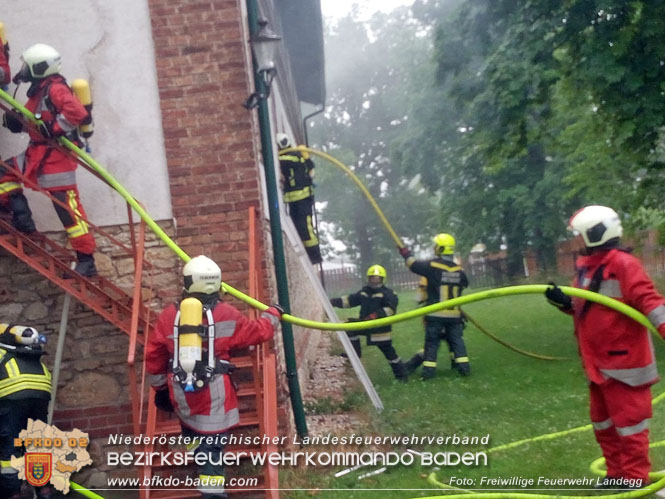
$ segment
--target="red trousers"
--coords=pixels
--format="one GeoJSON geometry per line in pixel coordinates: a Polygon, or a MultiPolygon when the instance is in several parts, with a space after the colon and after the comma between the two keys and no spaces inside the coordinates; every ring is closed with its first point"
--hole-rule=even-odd
{"type": "Polygon", "coordinates": [[[649,433],[648,426],[652,413],[651,393],[650,385],[633,387],[612,378],[601,384],[590,383],[590,414],[597,441],[601,447],[606,463],[608,478],[642,479],[644,484],[648,483],[648,474],[651,467],[648,454],[649,450],[649,433]]]}

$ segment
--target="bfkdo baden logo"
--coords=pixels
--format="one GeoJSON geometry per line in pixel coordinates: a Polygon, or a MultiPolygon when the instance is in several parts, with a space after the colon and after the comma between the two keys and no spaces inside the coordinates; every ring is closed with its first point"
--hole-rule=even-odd
{"type": "Polygon", "coordinates": [[[27,453],[24,455],[25,473],[25,478],[28,483],[36,487],[44,486],[48,483],[52,475],[52,454],[48,453],[27,453]]]}
{"type": "Polygon", "coordinates": [[[63,431],[52,425],[48,425],[42,421],[29,419],[27,428],[21,432],[14,442],[14,447],[25,450],[25,454],[21,456],[21,451],[17,451],[11,458],[11,466],[18,470],[19,478],[36,487],[44,486],[49,483],[58,490],[66,494],[70,491],[70,475],[93,463],[86,449],[89,442],[88,434],[77,429],[67,432],[63,431]]]}

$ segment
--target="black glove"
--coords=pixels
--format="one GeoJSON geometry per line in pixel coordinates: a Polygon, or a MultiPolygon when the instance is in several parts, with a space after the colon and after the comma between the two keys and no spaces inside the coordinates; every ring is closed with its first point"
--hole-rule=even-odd
{"type": "Polygon", "coordinates": [[[18,115],[15,111],[7,111],[3,116],[3,126],[9,129],[13,133],[19,133],[23,131],[23,123],[19,120],[18,115]]]}
{"type": "Polygon", "coordinates": [[[280,321],[282,316],[285,312],[284,308],[281,305],[277,304],[272,304],[270,308],[275,310],[278,313],[279,317],[278,317],[280,321]]]}
{"type": "Polygon", "coordinates": [[[168,388],[163,388],[155,392],[155,396],[154,400],[155,402],[155,406],[159,409],[166,412],[173,412],[174,408],[170,400],[169,392],[168,388]]]}
{"type": "Polygon", "coordinates": [[[411,251],[406,247],[398,247],[398,250],[401,256],[405,259],[411,257],[411,251]]]}
{"type": "Polygon", "coordinates": [[[333,307],[342,308],[343,308],[343,303],[341,298],[334,298],[330,299],[330,302],[333,307]]]}
{"type": "Polygon", "coordinates": [[[359,322],[362,320],[358,318],[348,318],[344,321],[348,323],[353,322],[359,322]]]}
{"type": "Polygon", "coordinates": [[[557,306],[560,310],[564,311],[568,311],[572,309],[572,299],[567,295],[553,282],[547,283],[552,286],[552,287],[545,290],[545,295],[550,304],[557,306]]]}

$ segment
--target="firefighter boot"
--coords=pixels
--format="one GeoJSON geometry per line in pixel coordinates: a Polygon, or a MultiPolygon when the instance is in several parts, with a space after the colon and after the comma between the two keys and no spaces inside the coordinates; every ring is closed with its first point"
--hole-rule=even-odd
{"type": "Polygon", "coordinates": [[[77,258],[78,262],[75,267],[74,271],[85,277],[92,277],[97,275],[97,270],[95,264],[94,255],[90,254],[82,253],[77,251],[77,258]]]}
{"type": "Polygon", "coordinates": [[[411,359],[404,364],[407,376],[412,373],[422,364],[424,358],[424,352],[420,351],[414,355],[411,359]]]}
{"type": "Polygon", "coordinates": [[[36,228],[33,220],[31,211],[26,198],[22,191],[9,195],[9,205],[12,212],[12,225],[18,230],[27,234],[31,234],[35,232],[36,228]]]}
{"type": "Polygon", "coordinates": [[[396,379],[402,382],[406,383],[408,380],[408,374],[406,365],[399,357],[393,361],[389,361],[391,368],[396,379]]]}

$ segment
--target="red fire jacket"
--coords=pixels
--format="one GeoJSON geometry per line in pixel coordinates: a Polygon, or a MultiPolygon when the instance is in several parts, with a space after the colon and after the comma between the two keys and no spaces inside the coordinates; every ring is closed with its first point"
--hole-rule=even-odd
{"type": "MultiPolygon", "coordinates": [[[[573,298],[573,314],[576,334],[585,371],[590,381],[599,384],[610,377],[632,386],[649,385],[657,382],[659,378],[654,355],[651,333],[643,326],[626,316],[602,305],[577,298],[573,298]]],[[[619,249],[605,250],[586,256],[580,256],[576,263],[578,272],[572,286],[588,290],[597,271],[602,266],[602,278],[597,292],[625,303],[645,314],[665,338],[665,299],[659,294],[637,258],[619,249]]]]}
{"type": "Polygon", "coordinates": [[[4,85],[8,84],[11,80],[11,74],[10,69],[4,47],[2,45],[0,41],[0,84],[4,85]]]}
{"type": "MultiPolygon", "coordinates": [[[[30,97],[25,107],[35,114],[41,113],[41,118],[46,124],[51,124],[54,134],[61,135],[72,131],[88,117],[88,112],[72,92],[61,75],[57,74],[48,77],[33,85],[28,93],[30,97]],[[50,102],[52,106],[47,105],[47,97],[50,102]],[[48,88],[48,96],[45,94],[48,88]]],[[[51,146],[37,130],[30,130],[30,142],[25,154],[24,165],[18,164],[24,167],[24,172],[33,182],[38,182],[41,187],[51,190],[66,190],[74,187],[76,183],[75,172],[77,165],[76,161],[64,153],[51,146]]]]}
{"type": "MultiPolygon", "coordinates": [[[[186,393],[178,382],[173,384],[172,361],[174,353],[173,332],[177,308],[173,303],[163,311],[158,318],[145,352],[146,370],[149,375],[151,385],[156,389],[162,389],[168,384],[171,401],[179,418],[184,425],[200,433],[219,433],[239,423],[239,416],[236,392],[228,375],[217,374],[207,386],[198,391],[186,393]]],[[[221,360],[230,360],[230,350],[243,348],[264,342],[272,338],[279,321],[279,314],[271,308],[262,313],[260,319],[250,320],[228,304],[218,302],[213,309],[213,318],[215,322],[215,357],[221,360]]],[[[207,324],[205,314],[203,323],[207,324]]],[[[204,339],[204,347],[208,342],[204,339]]]]}

